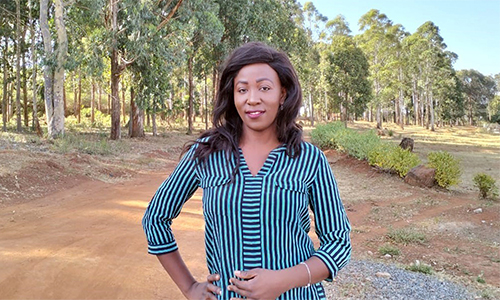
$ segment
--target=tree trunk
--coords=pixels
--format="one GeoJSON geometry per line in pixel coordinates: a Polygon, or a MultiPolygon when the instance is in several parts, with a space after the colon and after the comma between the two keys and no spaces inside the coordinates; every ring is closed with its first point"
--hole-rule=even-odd
{"type": "Polygon", "coordinates": [[[429,100],[430,112],[429,110],[430,116],[430,126],[431,131],[435,131],[435,123],[434,108],[434,104],[432,88],[429,93],[429,100]]]}
{"type": "Polygon", "coordinates": [[[121,108],[122,110],[123,120],[123,124],[126,124],[126,99],[125,95],[126,91],[126,87],[123,83],[123,80],[121,86],[122,98],[121,96],[122,102],[121,108]]]}
{"type": "Polygon", "coordinates": [[[20,6],[20,0],[16,0],[16,40],[17,38],[16,47],[16,128],[17,132],[22,132],[21,105],[21,100],[20,102],[21,94],[21,39],[22,41],[21,34],[21,29],[20,6]]]}
{"type": "Polygon", "coordinates": [[[311,112],[311,126],[314,127],[314,109],[312,93],[313,92],[312,87],[310,87],[309,94],[310,114],[311,112]]]}
{"type": "Polygon", "coordinates": [[[134,89],[135,88],[131,87],[130,92],[130,110],[129,133],[129,137],[133,138],[136,137],[145,137],[144,128],[144,111],[137,106],[135,102],[135,94],[134,89]]]}
{"type": "Polygon", "coordinates": [[[98,90],[98,95],[97,110],[102,112],[102,106],[101,108],[102,102],[102,88],[100,84],[98,82],[97,86],[98,90]]]}
{"type": "Polygon", "coordinates": [[[36,54],[36,49],[35,24],[32,18],[32,13],[31,6],[32,8],[31,0],[28,1],[29,13],[30,34],[31,36],[31,61],[33,62],[32,85],[33,96],[32,101],[33,106],[32,127],[37,133],[40,138],[43,134],[39,123],[37,113],[38,115],[37,98],[37,89],[36,78],[37,73],[36,54]]]}
{"type": "Polygon", "coordinates": [[[81,122],[81,108],[82,102],[81,104],[82,87],[82,83],[81,70],[79,70],[78,85],[78,91],[77,110],[77,123],[80,124],[81,122]]]}
{"type": "Polygon", "coordinates": [[[153,136],[157,136],[158,135],[157,132],[156,114],[155,110],[157,109],[153,108],[153,111],[151,115],[152,126],[152,130],[153,136]]]}
{"type": "Polygon", "coordinates": [[[111,20],[111,29],[113,36],[110,59],[111,65],[111,100],[112,104],[111,113],[111,131],[110,138],[113,140],[117,140],[121,138],[120,118],[121,112],[120,108],[119,89],[120,80],[121,72],[119,62],[119,55],[117,47],[117,41],[115,35],[118,30],[117,22],[118,8],[118,1],[114,0],[110,0],[111,20]]]}
{"type": "Polygon", "coordinates": [[[188,60],[188,89],[189,93],[188,108],[188,130],[186,134],[191,135],[193,131],[193,107],[194,97],[193,93],[194,89],[193,78],[193,54],[190,54],[188,60]]]}
{"type": "Polygon", "coordinates": [[[91,85],[91,126],[93,126],[95,122],[95,85],[94,80],[92,80],[91,85]]]}
{"type": "MultiPolygon", "coordinates": [[[[208,130],[208,93],[207,80],[207,76],[206,71],[204,75],[205,82],[204,91],[205,89],[204,98],[204,104],[205,126],[205,130],[208,130]]],[[[491,120],[491,117],[490,118],[491,120]]]]}
{"type": "MultiPolygon", "coordinates": [[[[62,0],[54,0],[54,12],[55,26],[57,34],[57,41],[56,62],[53,68],[47,65],[44,69],[45,93],[45,103],[49,138],[55,138],[64,134],[64,109],[63,96],[64,74],[64,65],[67,54],[67,36],[63,18],[64,8],[62,0]]],[[[48,13],[48,0],[40,0],[40,26],[44,44],[45,54],[48,58],[53,55],[52,40],[47,19],[48,13]]]]}
{"type": "Polygon", "coordinates": [[[6,35],[4,38],[5,44],[3,54],[3,89],[2,110],[2,129],[5,133],[6,129],[8,111],[7,110],[7,105],[8,87],[7,83],[8,73],[8,63],[7,59],[8,47],[8,39],[6,35]]]}
{"type": "MultiPolygon", "coordinates": [[[[28,101],[27,80],[26,56],[23,52],[22,59],[22,79],[23,99],[23,114],[24,114],[23,118],[24,122],[24,126],[28,128],[29,126],[29,118],[28,101]]],[[[25,29],[23,36],[23,42],[24,44],[25,34],[26,36],[26,31],[25,29]]]]}

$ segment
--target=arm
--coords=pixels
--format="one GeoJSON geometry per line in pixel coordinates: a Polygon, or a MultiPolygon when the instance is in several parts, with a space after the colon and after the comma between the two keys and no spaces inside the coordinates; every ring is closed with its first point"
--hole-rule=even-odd
{"type": "Polygon", "coordinates": [[[199,283],[195,280],[186,266],[180,255],[170,226],[173,219],[179,215],[183,205],[192,195],[197,189],[199,182],[195,168],[195,161],[192,159],[195,147],[192,147],[184,156],[171,175],[162,184],[156,192],[149,205],[143,218],[143,226],[148,242],[148,252],[157,256],[164,268],[185,296],[189,299],[216,299],[213,293],[221,290],[211,283],[219,279],[217,274],[209,275],[206,282],[199,283]]]}
{"type": "Polygon", "coordinates": [[[320,241],[320,248],[312,255],[322,261],[329,270],[329,275],[326,280],[331,281],[338,271],[346,265],[350,259],[351,251],[350,232],[351,228],[343,205],[341,201],[334,176],[329,164],[323,152],[319,151],[319,162],[315,179],[310,189],[310,203],[315,219],[315,229],[320,241]]]}
{"type": "Polygon", "coordinates": [[[175,283],[187,299],[211,299],[215,300],[217,299],[214,294],[221,294],[220,288],[214,285],[213,282],[219,280],[220,278],[218,274],[210,274],[207,278],[207,282],[197,282],[190,272],[182,259],[181,254],[177,250],[169,253],[157,256],[159,261],[175,283]]]}
{"type": "Polygon", "coordinates": [[[323,280],[329,276],[330,272],[323,261],[314,256],[304,262],[308,265],[299,264],[289,268],[280,270],[254,269],[247,271],[235,271],[235,278],[230,279],[231,284],[228,289],[250,299],[275,299],[292,288],[304,287],[310,284],[314,284],[323,280]],[[245,279],[245,281],[240,280],[237,278],[245,279]]]}

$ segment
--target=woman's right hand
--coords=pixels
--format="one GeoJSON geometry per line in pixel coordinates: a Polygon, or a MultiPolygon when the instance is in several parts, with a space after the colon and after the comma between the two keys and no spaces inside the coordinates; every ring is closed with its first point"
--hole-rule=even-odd
{"type": "Polygon", "coordinates": [[[187,298],[191,300],[217,300],[216,294],[221,296],[221,288],[213,284],[213,282],[220,280],[219,274],[211,274],[207,276],[207,282],[196,282],[192,284],[187,293],[187,298]]]}

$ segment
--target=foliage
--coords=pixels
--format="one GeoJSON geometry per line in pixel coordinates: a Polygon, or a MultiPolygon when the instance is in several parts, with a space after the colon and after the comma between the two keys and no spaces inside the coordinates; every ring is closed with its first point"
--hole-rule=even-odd
{"type": "Polygon", "coordinates": [[[392,171],[403,177],[414,167],[421,163],[417,155],[396,145],[383,141],[372,131],[361,133],[349,128],[346,128],[344,124],[340,122],[334,122],[317,126],[311,133],[311,139],[314,144],[323,149],[329,148],[338,150],[346,153],[361,160],[367,160],[369,164],[384,169],[392,171]]]}
{"type": "Polygon", "coordinates": [[[431,266],[426,264],[417,263],[413,263],[406,267],[406,270],[410,270],[409,271],[422,273],[430,275],[433,273],[433,270],[431,266]]]}
{"type": "Polygon", "coordinates": [[[455,158],[449,153],[445,151],[439,151],[435,152],[430,152],[428,155],[428,166],[435,169],[435,178],[438,185],[445,188],[458,184],[460,181],[461,171],[460,164],[459,160],[455,158]]]}
{"type": "Polygon", "coordinates": [[[110,143],[107,138],[103,136],[97,138],[90,138],[89,139],[90,135],[82,134],[77,134],[67,133],[64,137],[54,140],[53,146],[55,151],[62,153],[77,152],[94,155],[109,155],[114,153],[110,143]]]}
{"type": "Polygon", "coordinates": [[[495,198],[499,196],[499,191],[497,186],[496,185],[496,181],[491,176],[484,173],[477,173],[473,178],[474,186],[478,188],[480,193],[481,198],[485,199],[488,198],[495,198]]]}
{"type": "Polygon", "coordinates": [[[323,149],[329,148],[338,150],[346,153],[359,159],[367,159],[370,151],[381,143],[380,139],[372,130],[364,133],[359,133],[352,129],[346,128],[344,124],[340,122],[333,122],[326,124],[317,126],[311,133],[311,139],[314,144],[323,149]]]}
{"type": "Polygon", "coordinates": [[[401,254],[401,251],[396,247],[390,244],[386,244],[382,246],[378,249],[378,250],[381,255],[385,255],[388,254],[392,256],[397,256],[401,254]]]}
{"type": "Polygon", "coordinates": [[[401,177],[405,177],[408,172],[413,168],[421,163],[421,162],[417,155],[394,144],[383,143],[378,146],[370,151],[368,158],[368,162],[372,165],[379,167],[383,169],[390,170],[395,172],[401,177]]]}
{"type": "Polygon", "coordinates": [[[390,229],[386,236],[395,243],[407,245],[410,244],[423,244],[427,242],[427,238],[425,234],[419,232],[412,228],[403,228],[399,229],[390,229]]]}

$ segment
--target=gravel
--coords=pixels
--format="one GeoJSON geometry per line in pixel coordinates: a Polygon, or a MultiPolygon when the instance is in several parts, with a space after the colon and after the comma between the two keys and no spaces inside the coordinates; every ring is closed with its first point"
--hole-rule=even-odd
{"type": "Polygon", "coordinates": [[[478,299],[475,295],[462,286],[458,284],[445,280],[440,279],[436,276],[404,270],[393,265],[361,260],[352,260],[344,269],[340,271],[333,283],[328,283],[324,284],[328,299],[397,299],[420,300],[418,299],[431,300],[435,299],[444,300],[461,300],[478,299]]]}

